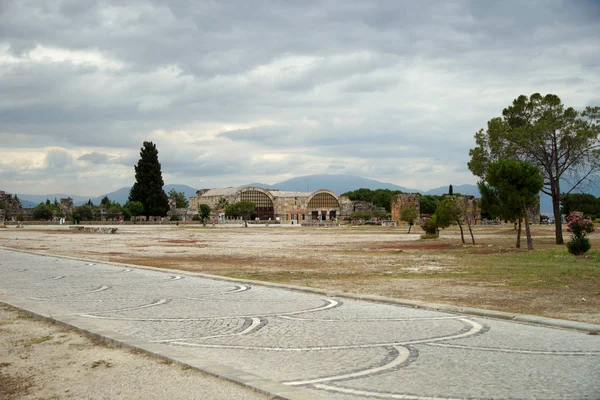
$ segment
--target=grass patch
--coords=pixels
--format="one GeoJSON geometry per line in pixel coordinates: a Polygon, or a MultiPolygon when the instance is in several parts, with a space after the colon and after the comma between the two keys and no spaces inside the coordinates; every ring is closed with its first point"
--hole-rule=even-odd
{"type": "Polygon", "coordinates": [[[90,367],[93,368],[97,368],[103,366],[106,368],[108,368],[112,367],[112,364],[106,360],[100,359],[101,360],[94,361],[91,365],[90,367]]]}
{"type": "Polygon", "coordinates": [[[53,339],[53,336],[51,335],[46,335],[44,336],[39,337],[35,338],[32,338],[29,342],[29,344],[40,344],[42,343],[53,339]]]}

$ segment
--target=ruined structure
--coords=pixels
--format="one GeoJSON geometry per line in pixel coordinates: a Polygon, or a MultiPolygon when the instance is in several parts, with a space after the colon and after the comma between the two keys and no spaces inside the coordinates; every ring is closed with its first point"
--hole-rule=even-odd
{"type": "Polygon", "coordinates": [[[5,220],[15,220],[18,215],[22,213],[22,209],[19,201],[17,197],[10,194],[8,194],[3,191],[0,191],[0,221],[2,222],[5,220]]]}
{"type": "Polygon", "coordinates": [[[61,198],[60,201],[60,212],[61,216],[70,219],[72,215],[73,211],[73,199],[69,197],[70,198],[61,198]]]}
{"type": "Polygon", "coordinates": [[[477,225],[481,223],[481,210],[479,206],[480,200],[474,196],[470,195],[468,196],[453,196],[455,200],[461,207],[464,211],[463,220],[467,220],[472,225],[477,225]]]}
{"type": "Polygon", "coordinates": [[[400,216],[403,209],[407,208],[411,208],[415,209],[417,214],[419,217],[415,222],[415,224],[421,224],[420,213],[420,196],[417,194],[398,194],[392,198],[391,203],[391,209],[392,219],[399,224],[404,223],[408,223],[408,221],[401,221],[400,216]]]}
{"type": "Polygon", "coordinates": [[[341,208],[340,199],[334,192],[324,189],[317,190],[312,192],[291,192],[269,189],[253,186],[235,187],[199,190],[195,196],[190,197],[189,210],[197,214],[198,206],[202,204],[207,204],[215,214],[219,205],[225,202],[232,204],[242,201],[251,201],[256,205],[255,216],[263,220],[277,220],[284,223],[321,220],[321,221],[334,220],[341,217],[341,208]]]}

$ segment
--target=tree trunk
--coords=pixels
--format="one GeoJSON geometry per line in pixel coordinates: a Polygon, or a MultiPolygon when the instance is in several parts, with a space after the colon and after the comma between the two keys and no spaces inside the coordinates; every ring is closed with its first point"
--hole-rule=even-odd
{"type": "Polygon", "coordinates": [[[519,249],[520,249],[521,239],[521,232],[522,226],[521,221],[521,217],[519,217],[518,224],[517,237],[516,248],[519,249]]]}
{"type": "Polygon", "coordinates": [[[561,221],[562,216],[560,210],[560,187],[557,181],[552,191],[553,214],[555,221],[555,232],[556,244],[564,244],[562,232],[562,219],[561,221]]]}
{"type": "Polygon", "coordinates": [[[409,223],[409,228],[408,233],[410,233],[412,226],[413,225],[409,223]]]}
{"type": "Polygon", "coordinates": [[[472,230],[471,223],[470,225],[470,220],[466,220],[467,224],[472,241],[472,244],[475,245],[475,241],[474,236],[472,230]]]}
{"type": "Polygon", "coordinates": [[[460,230],[462,243],[465,244],[466,244],[464,237],[463,229],[461,224],[459,220],[457,220],[458,225],[460,230]]]}
{"type": "Polygon", "coordinates": [[[527,246],[528,250],[533,250],[533,246],[532,241],[531,232],[530,228],[528,215],[526,207],[524,207],[524,214],[525,226],[526,236],[527,246]]]}

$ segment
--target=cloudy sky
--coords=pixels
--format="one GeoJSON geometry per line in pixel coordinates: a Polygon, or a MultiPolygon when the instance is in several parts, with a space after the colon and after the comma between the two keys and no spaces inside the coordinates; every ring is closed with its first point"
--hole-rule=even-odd
{"type": "Polygon", "coordinates": [[[521,94],[555,93],[569,106],[600,105],[600,3],[596,0],[484,1],[197,1],[0,0],[0,190],[16,193],[39,194],[62,192],[85,195],[99,195],[134,183],[134,169],[143,140],[153,141],[158,147],[165,183],[187,184],[196,188],[229,186],[259,181],[270,184],[297,176],[322,173],[353,174],[419,189],[477,181],[466,168],[474,133],[521,94]]]}

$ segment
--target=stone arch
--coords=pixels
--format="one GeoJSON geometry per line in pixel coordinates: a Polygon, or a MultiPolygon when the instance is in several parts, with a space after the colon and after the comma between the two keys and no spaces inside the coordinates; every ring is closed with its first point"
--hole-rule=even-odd
{"type": "Polygon", "coordinates": [[[329,209],[336,208],[340,209],[339,197],[333,192],[329,190],[325,189],[322,189],[312,192],[308,199],[307,204],[307,208],[310,209],[324,208],[329,209]]]}
{"type": "Polygon", "coordinates": [[[263,188],[251,186],[247,186],[239,189],[236,195],[239,201],[250,201],[256,204],[255,216],[263,220],[274,219],[274,197],[270,192],[263,188]]]}

